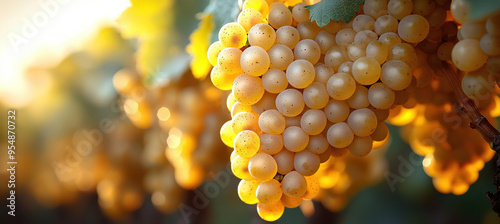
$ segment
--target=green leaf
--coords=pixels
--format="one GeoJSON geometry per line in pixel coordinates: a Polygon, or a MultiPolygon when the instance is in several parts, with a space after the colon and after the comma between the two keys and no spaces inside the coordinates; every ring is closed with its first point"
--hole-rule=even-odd
{"type": "Polygon", "coordinates": [[[223,25],[230,22],[235,22],[240,10],[238,5],[238,1],[234,0],[212,0],[210,4],[205,8],[204,13],[213,15],[213,21],[211,21],[215,24],[214,31],[216,31],[212,33],[211,42],[212,43],[218,40],[218,32],[223,25]]]}
{"type": "Polygon", "coordinates": [[[495,13],[500,11],[500,1],[498,0],[467,0],[467,1],[470,5],[470,9],[468,17],[472,20],[480,20],[485,18],[495,13]]]}
{"type": "Polygon", "coordinates": [[[336,22],[342,21],[346,23],[350,22],[354,17],[356,12],[360,12],[360,6],[364,4],[364,0],[323,0],[311,6],[305,6],[310,11],[310,15],[311,21],[316,21],[318,26],[322,27],[328,24],[331,20],[338,21],[336,22]]]}

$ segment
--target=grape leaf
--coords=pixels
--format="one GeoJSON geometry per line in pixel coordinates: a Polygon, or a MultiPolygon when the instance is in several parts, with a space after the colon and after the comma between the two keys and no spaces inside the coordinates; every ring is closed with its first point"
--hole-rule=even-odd
{"type": "Polygon", "coordinates": [[[346,23],[350,22],[354,17],[356,12],[360,12],[360,6],[364,4],[364,0],[323,0],[318,3],[306,7],[310,12],[310,17],[311,21],[316,21],[318,26],[322,27],[328,24],[331,20],[338,21],[336,22],[342,21],[346,23]]]}
{"type": "Polygon", "coordinates": [[[213,14],[206,15],[202,15],[203,17],[197,29],[191,34],[189,38],[191,42],[186,48],[186,51],[193,57],[190,63],[190,67],[195,78],[199,79],[203,79],[207,76],[211,69],[211,65],[207,57],[207,52],[210,44],[210,40],[212,32],[214,27],[214,23],[212,22],[213,14]]]}
{"type": "Polygon", "coordinates": [[[469,1],[470,6],[470,10],[468,15],[469,19],[476,20],[480,20],[485,18],[499,11],[500,11],[500,1],[498,0],[467,0],[468,3],[469,1]]]}

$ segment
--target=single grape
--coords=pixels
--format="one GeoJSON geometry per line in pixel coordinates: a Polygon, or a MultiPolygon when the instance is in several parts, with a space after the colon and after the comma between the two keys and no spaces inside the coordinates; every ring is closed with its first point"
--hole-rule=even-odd
{"type": "Polygon", "coordinates": [[[274,204],[270,204],[258,203],[257,206],[257,212],[262,219],[269,222],[272,222],[277,220],[283,215],[284,211],[284,206],[281,201],[278,201],[278,202],[274,204]]]}
{"type": "Polygon", "coordinates": [[[256,190],[260,183],[259,181],[250,180],[246,180],[244,179],[239,182],[238,187],[238,195],[241,201],[242,201],[247,204],[256,204],[259,202],[256,196],[256,190]]]}
{"type": "Polygon", "coordinates": [[[390,15],[385,15],[378,17],[374,24],[374,31],[379,35],[381,35],[385,33],[391,32],[395,33],[397,31],[398,25],[398,20],[393,17],[390,15]]]}
{"type": "Polygon", "coordinates": [[[301,127],[295,126],[289,126],[291,127],[287,127],[283,133],[283,139],[285,148],[293,152],[298,152],[306,148],[308,144],[309,140],[309,135],[300,128],[301,127]]]}
{"type": "Polygon", "coordinates": [[[344,121],[348,118],[350,112],[350,108],[347,102],[345,101],[340,101],[331,99],[328,103],[326,107],[324,108],[325,114],[328,120],[329,121],[333,123],[338,123],[344,121]]]}
{"type": "Polygon", "coordinates": [[[353,140],[354,136],[354,135],[351,129],[348,124],[344,122],[340,122],[340,123],[333,124],[328,130],[327,135],[327,139],[331,146],[335,147],[336,148],[344,148],[350,145],[353,140]]]}
{"type": "Polygon", "coordinates": [[[234,145],[233,147],[237,154],[243,157],[249,158],[255,155],[258,151],[260,147],[260,139],[258,135],[254,132],[249,130],[245,130],[236,135],[234,141],[234,145]]]}
{"type": "Polygon", "coordinates": [[[315,39],[315,43],[316,41],[319,46],[321,51],[321,54],[326,54],[326,53],[332,46],[336,45],[335,39],[335,35],[330,33],[330,32],[323,30],[319,32],[315,39]]]}
{"type": "Polygon", "coordinates": [[[280,44],[276,44],[268,50],[268,54],[270,58],[270,68],[273,68],[281,70],[286,70],[289,65],[294,61],[294,55],[292,50],[288,47],[284,45],[280,44]]]}
{"type": "Polygon", "coordinates": [[[319,82],[326,86],[329,78],[334,74],[334,73],[333,69],[329,66],[321,63],[319,63],[315,65],[315,74],[316,74],[314,82],[319,82]]]}
{"type": "Polygon", "coordinates": [[[359,83],[363,85],[370,85],[374,83],[380,78],[381,70],[380,64],[374,59],[370,57],[363,57],[355,61],[352,67],[352,71],[354,79],[359,83]]]}
{"type": "Polygon", "coordinates": [[[312,109],[320,109],[324,108],[327,104],[329,99],[329,96],[326,88],[324,84],[318,82],[314,82],[306,88],[304,89],[303,94],[304,101],[306,106],[312,109]]]}
{"type": "Polygon", "coordinates": [[[216,65],[212,69],[210,76],[212,82],[215,87],[221,90],[231,90],[233,83],[237,76],[238,75],[230,75],[223,71],[220,66],[216,65]]]}
{"type": "Polygon", "coordinates": [[[210,45],[207,52],[207,56],[211,65],[214,66],[218,65],[217,64],[217,59],[219,54],[222,50],[226,48],[222,43],[221,41],[216,41],[210,45]]]}
{"type": "Polygon", "coordinates": [[[237,76],[233,83],[232,92],[235,99],[239,102],[245,105],[251,105],[257,103],[263,96],[265,91],[261,79],[257,77],[252,76],[245,74],[237,76]]]}
{"type": "Polygon", "coordinates": [[[363,137],[371,135],[375,130],[377,126],[377,118],[373,111],[367,108],[363,108],[361,109],[357,109],[353,111],[352,111],[347,120],[348,125],[352,129],[353,133],[357,136],[363,137]]]}
{"type": "Polygon", "coordinates": [[[291,26],[281,26],[276,32],[276,44],[282,44],[290,48],[290,49],[294,49],[296,45],[300,40],[300,35],[298,31],[295,27],[291,26]]]}
{"type": "Polygon", "coordinates": [[[248,33],[248,41],[251,46],[258,46],[264,49],[265,50],[267,50],[273,46],[276,40],[276,35],[275,31],[270,25],[262,23],[260,23],[252,27],[248,33]]]}
{"type": "Polygon", "coordinates": [[[405,63],[399,60],[391,60],[383,64],[380,78],[383,83],[392,89],[397,91],[402,90],[409,86],[411,82],[412,78],[412,72],[409,66],[405,63]]]}
{"type": "Polygon", "coordinates": [[[300,35],[300,39],[302,40],[307,39],[315,40],[315,39],[317,35],[321,30],[321,28],[319,28],[315,22],[307,21],[302,21],[304,22],[300,22],[297,26],[297,29],[300,35]]]}
{"type": "Polygon", "coordinates": [[[294,153],[286,149],[282,149],[280,152],[274,155],[273,156],[277,163],[278,169],[278,171],[277,172],[284,175],[292,171],[294,168],[293,162],[294,158],[294,153]]]}
{"type": "Polygon", "coordinates": [[[242,53],[238,48],[230,47],[224,49],[219,53],[217,61],[218,65],[223,72],[229,75],[238,75],[242,73],[244,73],[243,72],[240,65],[240,60],[242,53]]]}
{"type": "Polygon", "coordinates": [[[338,46],[347,46],[353,42],[354,42],[354,38],[356,34],[356,32],[354,29],[350,28],[345,28],[341,30],[336,34],[335,40],[338,46]]]}
{"type": "Polygon", "coordinates": [[[281,70],[276,69],[272,68],[274,69],[269,69],[262,77],[262,83],[264,88],[267,92],[274,93],[279,93],[285,90],[288,86],[288,80],[287,80],[285,72],[281,70]]]}
{"type": "Polygon", "coordinates": [[[256,196],[260,203],[267,204],[267,205],[274,204],[280,201],[282,194],[282,192],[281,183],[274,179],[264,182],[260,183],[256,191],[256,196]]]}
{"type": "Polygon", "coordinates": [[[307,150],[305,150],[295,154],[294,161],[294,167],[296,171],[305,176],[310,176],[314,174],[318,171],[320,164],[319,156],[307,150]]]}
{"type": "Polygon", "coordinates": [[[271,134],[281,134],[284,130],[285,129],[286,121],[284,117],[279,111],[275,110],[266,110],[260,115],[259,120],[258,122],[259,126],[263,132],[271,134]]]}
{"type": "Polygon", "coordinates": [[[253,46],[246,48],[243,52],[241,56],[240,62],[242,70],[248,75],[255,76],[259,76],[265,73],[269,69],[270,63],[270,59],[268,53],[262,48],[258,46],[253,46]]]}
{"type": "Polygon", "coordinates": [[[347,104],[348,102],[350,108],[355,109],[359,109],[364,108],[369,106],[370,104],[368,97],[368,89],[365,87],[361,85],[357,85],[354,94],[348,99],[347,100],[347,104]]]}
{"type": "Polygon", "coordinates": [[[310,109],[306,111],[305,111],[301,118],[301,127],[303,131],[310,135],[316,135],[322,133],[325,127],[326,127],[327,119],[325,114],[322,110],[310,109]]]}
{"type": "Polygon", "coordinates": [[[268,16],[269,24],[275,28],[276,29],[277,29],[284,26],[289,26],[292,24],[293,16],[292,18],[292,13],[283,3],[277,2],[278,3],[273,3],[274,7],[271,7],[271,9],[268,16]]]}
{"type": "Polygon", "coordinates": [[[404,0],[390,0],[388,3],[387,7],[388,11],[388,14],[399,20],[400,20],[409,15],[410,15],[413,9],[413,5],[412,1],[404,0]]]}
{"type": "Polygon", "coordinates": [[[280,93],[279,93],[276,99],[276,107],[279,112],[285,116],[292,117],[299,115],[303,110],[305,105],[304,102],[302,94],[300,91],[293,89],[287,89],[280,93]]]}
{"type": "Polygon", "coordinates": [[[305,194],[303,196],[304,199],[312,199],[316,197],[319,194],[320,190],[320,185],[318,177],[314,176],[306,176],[307,185],[307,189],[305,194]]]}
{"type": "Polygon", "coordinates": [[[383,140],[389,135],[389,131],[387,125],[383,122],[378,122],[377,127],[375,130],[370,136],[374,141],[381,141],[383,140]]]}
{"type": "Polygon", "coordinates": [[[312,63],[306,60],[302,59],[299,59],[294,61],[287,67],[286,73],[287,79],[291,86],[296,87],[294,88],[302,89],[307,87],[314,81],[315,75],[315,71],[314,67],[312,63]]]}
{"type": "Polygon", "coordinates": [[[414,14],[405,17],[401,20],[398,26],[398,33],[400,38],[410,43],[416,43],[420,42],[426,38],[429,33],[429,24],[427,20],[423,16],[414,14]]]}
{"type": "MultiPolygon", "coordinates": [[[[338,69],[340,65],[344,63],[345,62],[349,61],[349,58],[346,49],[345,49],[340,46],[332,46],[328,51],[325,56],[324,60],[325,64],[333,68],[334,71],[338,69]]],[[[349,45],[344,45],[347,46],[349,45]]]]}
{"type": "Polygon", "coordinates": [[[246,31],[243,26],[237,23],[227,23],[221,28],[218,35],[219,39],[224,46],[227,47],[232,47],[239,48],[244,47],[247,41],[247,36],[246,31]]]}
{"type": "Polygon", "coordinates": [[[365,30],[373,30],[374,28],[375,20],[371,17],[367,15],[359,14],[361,15],[357,15],[353,20],[353,29],[357,32],[359,32],[365,30]]]}
{"type": "Polygon", "coordinates": [[[306,192],[307,188],[307,182],[304,176],[298,172],[296,171],[292,171],[287,174],[284,177],[282,181],[282,185],[283,193],[290,197],[302,197],[305,192],[306,192]]]}
{"type": "Polygon", "coordinates": [[[309,39],[305,39],[298,42],[294,49],[294,53],[295,59],[304,59],[314,64],[318,62],[321,55],[321,51],[320,47],[316,41],[309,39]]]}
{"type": "Polygon", "coordinates": [[[376,108],[379,109],[388,109],[393,105],[395,98],[395,96],[394,91],[382,83],[376,83],[370,87],[368,91],[368,99],[371,105],[376,108]]]}
{"type": "Polygon", "coordinates": [[[328,150],[329,144],[327,138],[322,134],[317,134],[319,135],[314,135],[310,136],[310,140],[308,145],[307,148],[312,152],[319,155],[320,154],[321,154],[328,150]]]}
{"type": "Polygon", "coordinates": [[[256,180],[261,182],[265,182],[270,180],[273,179],[277,172],[277,164],[273,157],[270,155],[266,153],[258,153],[250,159],[248,167],[250,173],[252,177],[256,180]]]}
{"type": "Polygon", "coordinates": [[[248,166],[250,158],[248,158],[237,155],[231,160],[231,169],[233,173],[237,178],[247,180],[253,180],[253,178],[250,174],[248,170],[248,166]]]}
{"type": "Polygon", "coordinates": [[[373,141],[370,136],[363,137],[355,136],[352,142],[348,147],[349,152],[353,155],[356,156],[360,157],[368,155],[372,149],[373,143],[373,141]]]}
{"type": "Polygon", "coordinates": [[[353,77],[346,73],[337,73],[332,76],[328,81],[327,86],[327,90],[329,94],[333,99],[338,100],[345,100],[352,96],[354,93],[356,89],[356,83],[353,77]]]}
{"type": "Polygon", "coordinates": [[[260,137],[261,148],[262,152],[272,155],[276,154],[281,151],[284,145],[282,136],[278,134],[269,134],[263,133],[260,137]]]}
{"type": "Polygon", "coordinates": [[[233,131],[231,126],[232,122],[231,120],[226,122],[225,122],[221,128],[220,133],[221,139],[225,145],[232,148],[234,145],[234,140],[236,135],[233,131]]]}
{"type": "Polygon", "coordinates": [[[237,22],[246,30],[247,34],[253,26],[260,23],[264,23],[266,22],[262,14],[257,10],[252,8],[247,8],[249,9],[245,9],[238,15],[237,22]]]}
{"type": "Polygon", "coordinates": [[[481,50],[480,41],[473,39],[465,39],[456,43],[452,51],[452,60],[456,67],[461,70],[467,72],[473,71],[478,69],[483,66],[486,62],[488,56],[481,50]]]}

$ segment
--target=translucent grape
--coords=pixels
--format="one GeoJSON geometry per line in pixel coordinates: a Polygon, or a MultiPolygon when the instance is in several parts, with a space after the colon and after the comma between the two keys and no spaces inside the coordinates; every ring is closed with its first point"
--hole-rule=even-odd
{"type": "Polygon", "coordinates": [[[264,0],[245,0],[242,7],[243,10],[249,9],[253,9],[258,10],[261,15],[268,15],[269,11],[269,7],[268,3],[264,0]]]}
{"type": "Polygon", "coordinates": [[[486,34],[481,38],[480,43],[480,45],[482,50],[486,55],[491,56],[495,56],[500,55],[500,38],[497,36],[495,36],[490,34],[486,34]]]}
{"type": "Polygon", "coordinates": [[[395,96],[394,91],[382,83],[376,83],[370,87],[368,91],[368,99],[371,105],[376,108],[379,109],[386,109],[390,108],[393,104],[395,99],[395,96]]]}
{"type": "Polygon", "coordinates": [[[327,139],[331,146],[335,147],[336,148],[344,148],[350,145],[353,140],[354,136],[354,134],[348,124],[344,122],[340,122],[340,123],[333,124],[328,130],[327,135],[327,139]]]}
{"type": "Polygon", "coordinates": [[[436,5],[434,1],[432,0],[413,0],[413,13],[423,16],[426,16],[430,14],[434,11],[436,5]]]}
{"type": "Polygon", "coordinates": [[[353,20],[353,29],[357,32],[359,32],[365,30],[373,30],[374,28],[375,20],[371,17],[367,15],[359,14],[361,15],[357,15],[353,20]]]}
{"type": "Polygon", "coordinates": [[[312,199],[317,196],[320,191],[320,185],[318,177],[314,176],[306,176],[307,185],[307,189],[305,194],[303,196],[304,199],[312,199]]]}
{"type": "Polygon", "coordinates": [[[350,108],[357,109],[359,109],[367,107],[371,104],[370,103],[368,99],[368,89],[365,87],[361,85],[357,85],[354,94],[348,99],[347,100],[347,104],[348,102],[350,108]]]}
{"type": "Polygon", "coordinates": [[[391,60],[383,64],[380,78],[383,83],[392,89],[397,91],[402,90],[409,86],[411,82],[412,78],[412,72],[409,66],[405,63],[399,60],[391,60]]]}
{"type": "Polygon", "coordinates": [[[234,145],[234,140],[236,135],[233,131],[231,126],[232,122],[231,120],[226,122],[225,122],[221,128],[220,133],[221,139],[223,143],[227,146],[232,148],[234,145]]]}
{"type": "Polygon", "coordinates": [[[348,46],[347,51],[348,55],[350,60],[355,61],[360,58],[366,56],[366,45],[363,43],[357,42],[353,42],[348,46]]]}
{"type": "Polygon", "coordinates": [[[310,16],[309,10],[308,10],[305,8],[306,4],[304,3],[300,3],[294,6],[292,11],[293,17],[297,22],[309,21],[309,14],[310,16]]]}
{"type": "Polygon", "coordinates": [[[278,153],[274,155],[273,156],[277,163],[278,169],[278,171],[277,172],[284,175],[292,171],[294,168],[293,162],[294,158],[294,153],[286,149],[283,149],[278,153]]]}
{"type": "Polygon", "coordinates": [[[262,48],[258,46],[252,46],[245,49],[242,54],[240,61],[241,67],[245,73],[245,74],[253,76],[259,76],[265,73],[269,69],[270,63],[270,59],[268,53],[262,48]]]}
{"type": "Polygon", "coordinates": [[[264,153],[259,153],[250,159],[248,167],[250,173],[253,178],[258,181],[263,182],[269,181],[269,180],[273,179],[277,172],[277,166],[276,162],[272,156],[268,154],[264,153]]]}
{"type": "Polygon", "coordinates": [[[429,24],[423,16],[414,14],[405,17],[399,22],[398,29],[398,33],[401,39],[411,43],[416,43],[420,42],[426,38],[429,33],[429,24]]]}
{"type": "Polygon", "coordinates": [[[350,28],[344,28],[337,33],[335,38],[337,45],[342,46],[347,46],[353,42],[354,42],[354,38],[356,34],[356,32],[354,29],[350,28]]]}
{"type": "Polygon", "coordinates": [[[350,108],[347,102],[343,101],[339,101],[331,99],[325,108],[324,107],[325,114],[328,120],[333,123],[338,123],[346,120],[347,119],[350,112],[350,108]]]}
{"type": "Polygon", "coordinates": [[[374,31],[379,35],[381,35],[388,32],[393,32],[394,34],[397,30],[398,26],[398,20],[393,17],[390,15],[385,15],[378,17],[374,24],[374,31]]]}
{"type": "Polygon", "coordinates": [[[235,102],[231,110],[231,116],[232,118],[237,114],[241,112],[247,112],[255,114],[255,113],[251,105],[244,105],[238,102],[235,102]]]}
{"type": "Polygon", "coordinates": [[[276,38],[276,34],[274,29],[269,25],[268,24],[260,23],[261,24],[257,24],[251,28],[248,34],[248,41],[251,46],[258,46],[264,49],[265,50],[267,50],[272,47],[275,42],[276,38]]]}
{"type": "Polygon", "coordinates": [[[235,102],[237,102],[235,98],[234,99],[234,94],[231,92],[228,96],[226,102],[226,106],[229,111],[233,110],[232,109],[232,105],[233,106],[235,102]]]}
{"type": "Polygon", "coordinates": [[[346,73],[337,73],[332,76],[328,81],[327,86],[327,90],[329,94],[333,99],[338,100],[345,100],[352,96],[354,94],[356,87],[356,83],[353,77],[346,73]]]}
{"type": "Polygon", "coordinates": [[[370,57],[363,57],[355,61],[352,67],[352,73],[355,80],[359,83],[363,85],[370,85],[374,83],[380,78],[381,70],[380,64],[374,59],[370,57]]]}
{"type": "Polygon", "coordinates": [[[460,27],[460,31],[462,34],[463,39],[475,39],[480,40],[483,35],[487,33],[486,26],[484,22],[474,21],[467,21],[460,27]]]}
{"type": "Polygon", "coordinates": [[[370,136],[363,137],[355,136],[352,142],[348,147],[349,152],[353,155],[356,156],[360,157],[368,155],[372,149],[373,141],[370,136]]]}
{"type": "Polygon", "coordinates": [[[371,41],[376,40],[378,39],[378,35],[374,32],[370,30],[364,30],[357,33],[354,38],[354,42],[356,42],[363,43],[365,46],[369,44],[371,41]]]}
{"type": "Polygon", "coordinates": [[[297,29],[300,35],[300,38],[301,40],[305,39],[309,39],[313,40],[315,39],[317,35],[321,30],[317,25],[315,22],[307,21],[303,21],[298,24],[297,29]]]}
{"type": "Polygon", "coordinates": [[[258,151],[260,147],[260,139],[258,135],[254,132],[249,130],[245,130],[236,135],[235,139],[234,140],[234,145],[233,147],[237,154],[243,157],[249,158],[255,155],[258,151]]]}
{"type": "Polygon", "coordinates": [[[281,151],[284,145],[282,136],[278,134],[269,134],[263,133],[260,137],[261,148],[262,152],[272,155],[276,154],[281,151]]]}
{"type": "Polygon", "coordinates": [[[412,1],[404,0],[390,0],[387,6],[388,11],[389,15],[390,15],[399,20],[400,20],[407,16],[411,14],[413,7],[412,1]]]}
{"type": "Polygon", "coordinates": [[[281,70],[286,70],[286,69],[290,64],[290,63],[294,61],[294,54],[292,50],[288,47],[284,45],[280,44],[276,44],[268,50],[268,54],[270,58],[270,66],[271,68],[275,68],[281,70]]]}
{"type": "Polygon", "coordinates": [[[236,155],[231,161],[231,169],[233,173],[237,178],[242,179],[249,180],[253,180],[253,179],[248,170],[248,166],[250,158],[243,157],[238,155],[236,155]]]}
{"type": "Polygon", "coordinates": [[[349,58],[347,53],[345,49],[340,46],[332,46],[328,51],[325,56],[324,60],[325,64],[333,68],[333,70],[337,70],[342,63],[349,61],[349,58]]]}
{"type": "Polygon", "coordinates": [[[366,108],[361,108],[363,109],[357,109],[353,111],[352,111],[347,120],[347,122],[353,133],[357,136],[363,137],[371,135],[375,130],[377,126],[377,118],[375,114],[370,109],[366,108]]]}
{"type": "Polygon", "coordinates": [[[258,122],[259,126],[263,132],[271,134],[281,134],[284,130],[285,129],[286,121],[282,114],[279,111],[275,110],[266,110],[260,115],[259,120],[258,122]]]}
{"type": "Polygon", "coordinates": [[[282,202],[285,207],[290,208],[294,208],[299,207],[303,199],[300,197],[290,197],[285,194],[282,194],[281,202],[282,202]]]}
{"type": "Polygon", "coordinates": [[[488,56],[481,50],[480,41],[473,39],[465,39],[456,43],[452,51],[452,60],[456,67],[461,70],[467,72],[473,71],[478,69],[483,66],[486,62],[488,56]]]}
{"type": "Polygon", "coordinates": [[[284,177],[282,181],[282,185],[283,193],[290,197],[302,197],[305,192],[306,192],[307,188],[307,182],[304,176],[298,172],[296,171],[292,171],[287,174],[284,177]]]}
{"type": "Polygon", "coordinates": [[[328,93],[324,84],[318,82],[314,82],[306,88],[304,89],[303,94],[304,101],[306,106],[312,109],[320,109],[324,108],[327,104],[329,99],[329,97],[328,93]]]}
{"type": "Polygon", "coordinates": [[[301,118],[301,127],[304,132],[310,135],[315,135],[319,134],[323,131],[326,126],[327,120],[325,113],[321,110],[310,109],[306,111],[305,111],[301,118]]]}
{"type": "Polygon", "coordinates": [[[352,75],[352,68],[353,62],[351,61],[347,61],[340,65],[338,69],[338,73],[346,73],[352,75]]]}
{"type": "Polygon", "coordinates": [[[314,81],[315,75],[315,71],[314,67],[311,62],[308,61],[303,59],[299,59],[294,61],[287,67],[286,74],[287,79],[291,86],[300,89],[306,88],[308,86],[314,81]]]}
{"type": "Polygon", "coordinates": [[[258,203],[257,206],[257,212],[262,219],[266,221],[271,222],[275,221],[281,217],[283,215],[284,211],[284,206],[281,201],[276,202],[278,203],[272,204],[268,204],[258,203]]]}
{"type": "Polygon", "coordinates": [[[305,176],[309,176],[315,174],[319,168],[320,164],[319,156],[307,150],[305,150],[295,154],[294,161],[294,167],[296,171],[305,176]]]}
{"type": "Polygon", "coordinates": [[[452,58],[452,51],[455,44],[452,42],[443,42],[439,47],[437,51],[437,55],[440,60],[444,61],[451,60],[452,58]]]}
{"type": "Polygon", "coordinates": [[[304,59],[314,64],[318,62],[321,55],[321,51],[320,47],[316,41],[309,39],[305,39],[298,42],[294,49],[294,53],[295,59],[304,59]]]}
{"type": "Polygon", "coordinates": [[[282,191],[281,184],[280,182],[274,179],[271,180],[266,182],[264,182],[260,183],[256,191],[256,196],[260,203],[267,204],[267,205],[272,204],[274,204],[280,201],[282,195],[282,191]]]}
{"type": "Polygon", "coordinates": [[[238,48],[230,47],[229,47],[224,49],[219,53],[217,61],[218,65],[222,71],[229,75],[238,75],[242,73],[244,73],[243,72],[240,65],[240,60],[242,52],[238,48]]]}
{"type": "Polygon", "coordinates": [[[261,79],[257,77],[252,76],[245,74],[237,76],[233,83],[232,92],[235,99],[239,102],[245,105],[251,105],[257,103],[263,96],[265,91],[261,79]]]}
{"type": "Polygon", "coordinates": [[[326,53],[332,46],[336,45],[335,39],[335,35],[331,34],[330,32],[323,30],[319,32],[315,39],[315,43],[316,41],[319,46],[321,51],[321,54],[326,54],[326,53]]]}
{"type": "Polygon", "coordinates": [[[216,41],[210,45],[207,52],[207,56],[211,65],[214,66],[218,65],[217,64],[217,62],[218,54],[225,48],[227,48],[220,42],[222,41],[216,41]]]}
{"type": "Polygon", "coordinates": [[[375,41],[370,42],[366,48],[366,56],[370,57],[374,59],[380,64],[382,64],[386,61],[388,54],[389,49],[388,48],[384,43],[378,40],[373,40],[375,41]]]}
{"type": "Polygon", "coordinates": [[[247,8],[249,9],[245,9],[238,15],[237,22],[246,30],[247,34],[253,26],[260,23],[264,23],[266,22],[262,14],[257,10],[252,8],[247,8]]]}
{"type": "Polygon", "coordinates": [[[293,89],[287,89],[280,93],[279,93],[276,99],[276,107],[279,112],[285,116],[291,117],[299,115],[303,110],[305,105],[304,102],[302,94],[300,91],[293,89]]]}
{"type": "Polygon", "coordinates": [[[391,32],[388,32],[381,35],[378,40],[385,44],[389,50],[390,49],[396,44],[401,43],[401,40],[399,36],[395,33],[391,32]]]}
{"type": "Polygon", "coordinates": [[[418,62],[416,53],[413,47],[410,45],[406,43],[400,43],[392,46],[389,50],[387,58],[387,61],[394,60],[400,60],[404,62],[409,65],[410,68],[415,68],[418,62]]]}
{"type": "Polygon", "coordinates": [[[453,16],[459,23],[463,23],[467,20],[468,14],[470,7],[469,3],[465,0],[456,0],[452,1],[450,6],[450,10],[453,16]]]}
{"type": "Polygon", "coordinates": [[[331,20],[330,20],[329,24],[326,25],[322,27],[324,29],[330,33],[333,34],[335,34],[342,29],[342,22],[338,22],[331,20]]]}
{"type": "Polygon", "coordinates": [[[230,75],[224,72],[221,68],[221,67],[217,65],[218,66],[213,67],[211,71],[210,76],[212,82],[215,87],[221,90],[231,90],[233,83],[234,80],[236,79],[237,75],[230,75]]]}
{"type": "Polygon", "coordinates": [[[300,127],[294,126],[289,126],[291,127],[287,127],[283,133],[283,139],[285,148],[293,152],[298,152],[306,148],[308,144],[309,140],[309,135],[303,131],[300,127]]]}
{"type": "Polygon", "coordinates": [[[300,40],[300,35],[298,31],[295,27],[291,26],[281,26],[276,32],[276,44],[282,44],[290,48],[290,49],[294,49],[296,45],[300,40]]]}
{"type": "Polygon", "coordinates": [[[326,86],[328,80],[334,73],[333,69],[329,66],[321,63],[317,63],[315,67],[315,74],[316,74],[314,82],[319,82],[326,86]]]}
{"type": "Polygon", "coordinates": [[[376,19],[383,15],[387,14],[387,1],[389,0],[365,0],[363,7],[363,10],[365,14],[371,16],[371,17],[376,19]]]}
{"type": "Polygon", "coordinates": [[[252,107],[255,112],[255,113],[260,114],[267,110],[276,110],[276,104],[275,104],[277,96],[276,94],[268,93],[270,92],[265,92],[263,96],[256,104],[252,105],[252,107]]]}
{"type": "Polygon", "coordinates": [[[262,83],[264,88],[267,92],[274,93],[279,93],[286,89],[288,85],[288,81],[286,77],[286,73],[281,70],[275,69],[269,69],[262,77],[262,83]]]}
{"type": "Polygon", "coordinates": [[[227,47],[232,47],[239,48],[244,47],[247,41],[247,36],[246,31],[243,26],[237,23],[227,23],[221,28],[218,35],[219,39],[224,46],[227,47]]]}
{"type": "Polygon", "coordinates": [[[430,28],[432,29],[436,29],[440,27],[443,24],[447,17],[447,10],[440,6],[436,6],[434,10],[430,15],[426,16],[426,18],[429,23],[430,28]]]}
{"type": "Polygon", "coordinates": [[[314,135],[310,136],[310,141],[307,147],[310,151],[318,155],[323,153],[328,150],[329,144],[327,138],[322,134],[317,134],[319,135],[314,135]]]}
{"type": "Polygon", "coordinates": [[[385,139],[388,136],[389,132],[387,125],[383,122],[379,122],[377,125],[377,127],[374,132],[370,135],[372,139],[372,140],[377,141],[381,141],[385,139]]]}
{"type": "Polygon", "coordinates": [[[274,3],[273,5],[277,4],[275,5],[277,6],[272,7],[270,11],[268,16],[269,24],[275,28],[276,29],[277,29],[284,26],[289,26],[292,24],[293,16],[292,18],[292,13],[290,11],[284,4],[280,3],[274,3]]]}
{"type": "Polygon", "coordinates": [[[255,204],[259,202],[256,196],[256,192],[257,188],[260,183],[259,181],[250,180],[246,180],[244,179],[239,182],[238,187],[238,195],[241,200],[242,201],[247,204],[255,204]]]}

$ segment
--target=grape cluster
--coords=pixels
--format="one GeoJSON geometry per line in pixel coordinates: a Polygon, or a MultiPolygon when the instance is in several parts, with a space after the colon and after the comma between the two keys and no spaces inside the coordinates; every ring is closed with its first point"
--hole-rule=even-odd
{"type": "Polygon", "coordinates": [[[297,4],[291,10],[280,2],[269,5],[263,0],[247,0],[243,6],[237,22],[224,25],[219,32],[219,40],[211,45],[207,53],[209,60],[214,67],[211,73],[211,80],[216,87],[222,90],[232,90],[227,100],[227,106],[233,118],[221,127],[221,138],[226,145],[234,149],[231,161],[233,172],[241,181],[238,191],[241,199],[248,204],[256,204],[260,217],[269,221],[278,219],[286,207],[297,207],[302,198],[309,199],[315,196],[319,188],[316,174],[321,164],[328,161],[332,153],[347,152],[355,156],[365,156],[385,143],[389,137],[388,129],[384,122],[389,115],[389,109],[405,104],[418,84],[413,72],[418,65],[417,54],[413,46],[425,39],[429,32],[429,24],[424,16],[411,13],[412,1],[403,1],[393,4],[382,1],[366,1],[364,6],[365,14],[359,14],[349,23],[331,21],[327,26],[321,28],[309,20],[309,12],[303,3],[297,4]],[[298,203],[289,204],[292,199],[298,203]]]}
{"type": "MultiPolygon", "coordinates": [[[[499,15],[492,16],[479,21],[468,20],[467,15],[469,10],[467,1],[456,0],[451,3],[447,1],[426,1],[425,8],[429,9],[430,14],[425,15],[431,28],[426,39],[417,45],[416,50],[418,58],[418,65],[414,73],[417,78],[417,85],[414,96],[402,107],[392,111],[389,120],[392,124],[405,125],[402,131],[403,135],[410,144],[414,152],[425,157],[423,161],[424,171],[432,178],[435,188],[442,193],[464,194],[472,183],[477,180],[479,171],[484,167],[484,163],[488,161],[493,157],[494,153],[483,139],[479,133],[469,127],[469,118],[454,106],[459,104],[454,95],[453,90],[443,73],[443,62],[452,63],[454,71],[458,74],[462,81],[461,86],[465,95],[474,101],[479,110],[493,125],[497,124],[493,118],[499,115],[498,110],[500,100],[495,89],[495,80],[497,80],[499,63],[494,61],[500,54],[499,35],[494,31],[499,29],[499,15]]],[[[413,1],[415,5],[419,1],[413,1]]]]}

